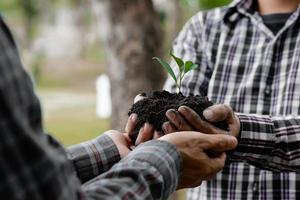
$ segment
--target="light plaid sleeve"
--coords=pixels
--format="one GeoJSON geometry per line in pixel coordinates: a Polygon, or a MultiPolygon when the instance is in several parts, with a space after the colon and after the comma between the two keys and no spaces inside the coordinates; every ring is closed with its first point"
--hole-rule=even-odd
{"type": "Polygon", "coordinates": [[[84,196],[88,199],[106,199],[109,195],[110,199],[162,199],[166,199],[176,190],[180,174],[181,162],[181,156],[174,146],[164,141],[154,140],[140,145],[125,158],[115,165],[107,172],[84,184],[82,188],[84,192],[84,196]]]}
{"type": "Polygon", "coordinates": [[[241,160],[245,160],[251,164],[261,168],[277,171],[282,171],[291,170],[300,172],[300,116],[278,117],[273,117],[257,115],[242,114],[238,114],[241,125],[241,130],[238,148],[233,154],[232,159],[241,160]]]}
{"type": "MultiPolygon", "coordinates": [[[[186,74],[183,80],[182,85],[182,93],[187,96],[193,94],[193,95],[200,94],[206,96],[212,70],[210,65],[208,61],[204,50],[205,46],[203,40],[205,40],[204,35],[202,34],[204,19],[204,17],[201,12],[193,17],[187,22],[174,41],[172,48],[173,54],[181,58],[185,61],[191,61],[199,65],[198,69],[193,70],[186,74]]],[[[169,76],[164,86],[164,89],[171,92],[176,92],[176,85],[173,79],[169,76]]],[[[178,76],[178,67],[173,59],[170,64],[176,75],[178,76]]]]}
{"type": "Polygon", "coordinates": [[[72,161],[76,172],[81,181],[85,182],[104,172],[108,170],[116,163],[120,160],[120,156],[117,148],[113,142],[108,136],[103,134],[95,139],[90,141],[85,142],[80,144],[74,145],[68,148],[67,151],[68,158],[72,161]]]}

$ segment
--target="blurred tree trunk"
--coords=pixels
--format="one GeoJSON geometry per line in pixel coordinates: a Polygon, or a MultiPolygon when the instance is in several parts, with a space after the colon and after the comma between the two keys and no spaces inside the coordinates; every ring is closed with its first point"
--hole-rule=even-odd
{"type": "Polygon", "coordinates": [[[73,0],[71,1],[75,11],[75,19],[78,29],[80,36],[80,56],[83,57],[84,57],[88,48],[88,41],[87,32],[88,32],[90,28],[88,20],[88,15],[90,8],[90,2],[89,2],[85,0],[73,0]]]}
{"type": "Polygon", "coordinates": [[[25,47],[28,49],[34,36],[35,31],[39,14],[39,2],[35,0],[19,0],[20,5],[23,12],[24,17],[25,21],[25,47]]]}
{"type": "Polygon", "coordinates": [[[128,117],[127,113],[133,102],[134,97],[140,93],[161,89],[164,79],[164,74],[163,70],[157,63],[153,62],[152,57],[157,56],[162,57],[163,36],[158,16],[154,9],[152,0],[93,0],[93,7],[96,13],[102,38],[104,43],[107,56],[107,69],[111,84],[112,110],[112,128],[119,130],[123,130],[128,117]]]}
{"type": "Polygon", "coordinates": [[[183,0],[172,0],[168,3],[170,4],[168,11],[168,24],[166,24],[170,27],[168,28],[170,32],[169,36],[171,41],[173,41],[178,32],[182,27],[183,21],[183,16],[181,2],[183,0]]]}

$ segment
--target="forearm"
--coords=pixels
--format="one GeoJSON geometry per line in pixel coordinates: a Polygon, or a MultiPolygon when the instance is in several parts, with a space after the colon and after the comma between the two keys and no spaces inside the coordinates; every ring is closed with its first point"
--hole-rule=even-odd
{"type": "Polygon", "coordinates": [[[120,161],[120,156],[117,148],[113,142],[107,135],[102,135],[96,138],[96,139],[79,144],[67,148],[67,153],[68,157],[72,162],[77,175],[82,182],[85,182],[107,171],[116,163],[120,161]]]}
{"type": "Polygon", "coordinates": [[[239,138],[239,143],[238,147],[231,157],[232,160],[244,160],[258,167],[278,171],[283,171],[287,170],[296,171],[300,171],[300,116],[294,117],[274,117],[255,115],[238,114],[241,125],[241,130],[239,138]]]}
{"type": "Polygon", "coordinates": [[[155,140],[157,141],[151,141],[143,144],[138,147],[125,158],[117,164],[112,167],[114,168],[83,185],[82,189],[86,197],[93,199],[151,199],[167,199],[170,194],[177,188],[181,162],[181,158],[175,147],[166,142],[155,140]]]}

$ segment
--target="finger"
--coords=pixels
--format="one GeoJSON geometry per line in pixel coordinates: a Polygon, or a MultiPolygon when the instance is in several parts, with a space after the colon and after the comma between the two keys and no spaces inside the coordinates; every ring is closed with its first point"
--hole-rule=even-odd
{"type": "Polygon", "coordinates": [[[197,187],[201,185],[203,180],[198,180],[196,181],[192,184],[188,187],[190,188],[194,188],[197,187]]]}
{"type": "Polygon", "coordinates": [[[218,134],[225,133],[225,132],[209,123],[201,119],[201,118],[195,111],[190,108],[186,106],[180,106],[178,110],[181,115],[193,126],[194,130],[202,132],[208,134],[218,134]]]}
{"type": "Polygon", "coordinates": [[[134,103],[138,103],[137,102],[146,98],[144,94],[141,94],[137,95],[134,99],[134,103]]]}
{"type": "Polygon", "coordinates": [[[155,131],[153,127],[153,126],[148,123],[145,123],[141,129],[140,130],[137,138],[136,141],[135,145],[138,145],[149,140],[153,138],[154,132],[155,131]]]}
{"type": "Polygon", "coordinates": [[[182,185],[184,186],[180,188],[194,188],[200,186],[202,183],[203,179],[199,179],[199,178],[196,179],[195,177],[191,177],[191,179],[187,181],[186,181],[185,185],[182,185]]]}
{"type": "Polygon", "coordinates": [[[192,131],[193,129],[184,119],[178,112],[172,109],[171,109],[166,112],[166,116],[175,127],[180,131],[192,131]]]}
{"type": "Polygon", "coordinates": [[[130,137],[128,133],[123,133],[123,135],[129,145],[132,145],[132,139],[131,141],[130,137]]]}
{"type": "Polygon", "coordinates": [[[233,117],[229,120],[227,120],[228,126],[229,126],[230,134],[236,137],[238,137],[238,136],[240,132],[240,122],[238,116],[233,113],[233,117]]]}
{"type": "Polygon", "coordinates": [[[163,136],[164,134],[163,133],[159,131],[155,131],[153,137],[153,139],[157,139],[163,136]]]}
{"type": "Polygon", "coordinates": [[[213,122],[217,122],[224,121],[228,124],[229,128],[230,131],[232,135],[237,136],[239,133],[240,129],[240,125],[239,118],[236,116],[231,107],[223,104],[218,104],[220,105],[214,105],[206,109],[203,113],[204,116],[208,121],[213,122]]]}
{"type": "Polygon", "coordinates": [[[218,157],[213,158],[214,165],[213,165],[215,169],[216,173],[217,172],[223,169],[226,161],[226,157],[227,157],[225,152],[221,153],[218,157]]]}
{"type": "Polygon", "coordinates": [[[207,174],[208,175],[204,178],[207,180],[208,180],[212,179],[215,175],[217,173],[224,168],[226,160],[226,153],[224,152],[222,153],[220,153],[218,157],[216,157],[208,159],[206,164],[208,164],[211,168],[211,172],[207,174]]]}
{"type": "Polygon", "coordinates": [[[228,106],[223,104],[219,104],[211,106],[204,110],[203,115],[208,121],[213,122],[218,122],[223,121],[227,119],[233,115],[233,111],[232,111],[231,107],[228,106]]]}
{"type": "Polygon", "coordinates": [[[162,126],[162,128],[165,134],[167,134],[178,131],[174,125],[171,125],[173,124],[169,122],[165,122],[162,126]]]}
{"type": "Polygon", "coordinates": [[[128,133],[123,133],[124,136],[126,140],[130,150],[133,150],[135,147],[128,133]]]}
{"type": "Polygon", "coordinates": [[[105,134],[112,139],[113,142],[117,148],[119,152],[121,158],[123,158],[131,151],[130,146],[127,140],[124,136],[125,135],[117,131],[112,130],[104,133],[105,134]]]}
{"type": "Polygon", "coordinates": [[[205,143],[205,147],[202,149],[207,150],[211,150],[215,152],[221,152],[228,151],[234,149],[237,145],[238,144],[237,140],[234,136],[221,134],[217,134],[217,135],[203,135],[202,140],[207,143],[205,143]],[[205,138],[207,139],[204,139],[205,138]]]}
{"type": "Polygon", "coordinates": [[[133,133],[135,127],[137,122],[137,118],[138,118],[137,114],[133,113],[134,114],[131,114],[127,121],[126,127],[125,128],[125,132],[130,134],[133,133]]]}

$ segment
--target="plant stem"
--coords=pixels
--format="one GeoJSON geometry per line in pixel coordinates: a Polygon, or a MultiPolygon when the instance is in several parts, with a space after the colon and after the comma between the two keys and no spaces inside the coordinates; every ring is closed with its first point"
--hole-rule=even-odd
{"type": "Polygon", "coordinates": [[[176,83],[178,89],[178,93],[182,92],[181,91],[181,86],[182,78],[184,74],[183,75],[181,69],[179,72],[179,77],[178,75],[179,81],[179,83],[180,84],[176,83]]]}
{"type": "Polygon", "coordinates": [[[184,76],[185,76],[186,73],[182,73],[181,75],[180,73],[179,80],[179,85],[177,86],[179,89],[179,94],[181,91],[182,81],[184,76]]]}
{"type": "Polygon", "coordinates": [[[181,93],[181,89],[182,79],[180,76],[179,83],[178,89],[179,89],[178,93],[181,93]]]}

